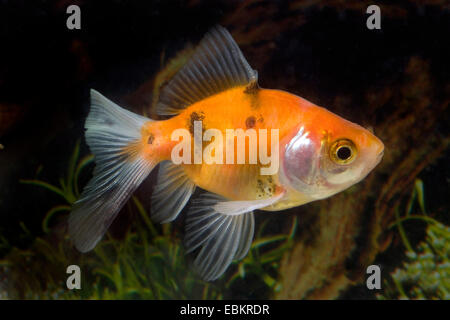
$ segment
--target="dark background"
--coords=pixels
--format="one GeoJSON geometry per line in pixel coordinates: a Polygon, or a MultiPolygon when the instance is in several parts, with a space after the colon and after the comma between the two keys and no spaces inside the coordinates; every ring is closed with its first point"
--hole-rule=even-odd
{"type": "MultiPolygon", "coordinates": [[[[379,1],[365,3],[360,1],[248,1],[1,1],[0,11],[0,142],[5,147],[0,152],[0,231],[14,246],[27,247],[30,241],[17,236],[22,232],[18,222],[23,221],[33,235],[40,235],[43,215],[59,199],[48,191],[19,183],[19,179],[39,178],[46,181],[57,181],[65,172],[69,156],[77,140],[82,139],[82,155],[89,153],[83,138],[83,123],[88,111],[88,91],[94,88],[122,106],[140,112],[148,108],[152,93],[137,89],[151,79],[161,68],[162,51],[165,59],[172,57],[189,43],[196,43],[210,27],[220,23],[230,30],[253,68],[258,70],[260,86],[288,90],[362,125],[373,126],[384,123],[399,109],[392,101],[375,111],[366,107],[367,89],[381,93],[405,79],[405,70],[413,57],[426,61],[431,78],[434,100],[448,101],[450,11],[445,1],[379,1]],[[370,30],[366,28],[367,15],[364,9],[369,3],[381,6],[382,30],[370,30]],[[77,3],[81,8],[81,30],[67,30],[66,25],[66,7],[77,3]]],[[[426,184],[433,186],[426,191],[431,203],[448,202],[449,178],[449,148],[421,174],[426,184]]],[[[448,137],[449,116],[441,110],[439,118],[433,124],[432,134],[439,139],[448,137]]],[[[419,148],[429,140],[404,141],[419,148]]],[[[380,173],[380,179],[388,180],[389,170],[380,173]]],[[[412,120],[420,127],[420,116],[412,120]]],[[[356,290],[349,297],[359,296],[356,290]]]]}

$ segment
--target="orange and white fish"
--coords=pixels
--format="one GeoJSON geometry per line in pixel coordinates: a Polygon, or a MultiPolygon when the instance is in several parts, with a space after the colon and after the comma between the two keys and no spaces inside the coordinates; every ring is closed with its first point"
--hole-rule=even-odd
{"type": "MultiPolygon", "coordinates": [[[[217,26],[204,37],[187,63],[162,90],[156,109],[159,115],[174,115],[167,120],[155,121],[123,109],[91,89],[91,109],[85,125],[87,143],[95,156],[96,166],[91,180],[74,206],[69,218],[69,232],[77,248],[83,252],[93,249],[103,236],[120,210],[135,190],[159,163],[157,182],[152,195],[151,217],[154,221],[166,223],[175,219],[188,202],[197,186],[205,191],[187,209],[185,244],[188,252],[199,250],[193,265],[204,280],[214,280],[221,276],[233,260],[245,257],[250,247],[254,232],[254,210],[281,210],[332,196],[362,180],[381,160],[384,147],[382,142],[369,131],[297,96],[283,91],[259,88],[257,84],[257,72],[250,67],[236,43],[226,29],[217,26]],[[268,166],[261,161],[240,164],[201,162],[175,164],[172,160],[173,150],[179,143],[172,135],[176,129],[186,129],[193,149],[196,143],[194,129],[196,122],[201,120],[202,130],[214,129],[225,136],[227,129],[254,129],[259,142],[262,138],[260,129],[277,130],[279,143],[271,145],[269,136],[270,155],[277,155],[278,169],[272,174],[262,174],[261,168],[268,166]]],[[[249,146],[245,145],[246,158],[249,158],[249,146]]],[[[203,140],[202,149],[207,144],[203,140]]]]}

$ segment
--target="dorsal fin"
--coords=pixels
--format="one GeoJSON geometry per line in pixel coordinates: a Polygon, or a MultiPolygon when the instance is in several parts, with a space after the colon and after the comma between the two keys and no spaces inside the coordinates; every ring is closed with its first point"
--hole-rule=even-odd
{"type": "Polygon", "coordinates": [[[234,40],[228,31],[224,28],[220,26],[216,26],[206,34],[199,44],[190,60],[186,64],[162,90],[159,101],[156,107],[156,112],[160,115],[174,115],[179,113],[183,109],[196,102],[218,93],[234,87],[246,85],[254,86],[257,82],[257,72],[251,68],[234,40]]]}

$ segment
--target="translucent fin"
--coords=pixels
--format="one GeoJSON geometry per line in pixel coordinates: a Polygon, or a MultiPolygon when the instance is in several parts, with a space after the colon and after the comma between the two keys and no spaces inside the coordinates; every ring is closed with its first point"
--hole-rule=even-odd
{"type": "Polygon", "coordinates": [[[253,212],[251,212],[246,214],[242,215],[244,217],[244,221],[242,223],[242,227],[241,231],[242,231],[238,248],[235,255],[234,260],[240,260],[244,258],[247,254],[251,246],[253,240],[254,228],[254,219],[253,212]]]}
{"type": "Polygon", "coordinates": [[[180,165],[175,165],[169,161],[165,161],[160,164],[157,181],[157,184],[154,189],[152,196],[152,209],[151,218],[156,222],[166,223],[174,220],[184,207],[190,198],[195,189],[195,184],[189,179],[180,165]]]}
{"type": "Polygon", "coordinates": [[[263,208],[275,203],[276,202],[281,199],[284,194],[285,193],[281,192],[276,194],[269,198],[265,199],[258,200],[238,201],[221,201],[215,204],[214,208],[216,212],[226,215],[238,215],[250,211],[263,208]]]}
{"type": "Polygon", "coordinates": [[[257,82],[257,72],[251,68],[234,40],[228,31],[224,27],[217,26],[208,32],[199,44],[190,60],[186,64],[174,77],[169,83],[161,92],[160,100],[156,107],[156,112],[161,115],[172,115],[177,114],[186,107],[198,101],[218,93],[237,86],[250,85],[255,85],[257,82]]]}
{"type": "Polygon", "coordinates": [[[249,249],[253,238],[254,230],[254,219],[253,212],[248,212],[238,215],[223,215],[214,210],[215,203],[226,200],[218,195],[207,193],[193,201],[193,205],[188,212],[187,219],[185,244],[187,252],[191,252],[201,247],[201,248],[194,262],[194,266],[202,278],[207,281],[215,280],[222,275],[234,259],[242,259],[247,253],[249,249]]]}
{"type": "Polygon", "coordinates": [[[151,120],[135,114],[120,107],[107,99],[95,90],[91,90],[91,110],[85,123],[87,143],[95,156],[96,166],[93,173],[93,177],[83,191],[80,198],[74,205],[69,218],[69,232],[78,250],[85,252],[93,249],[103,236],[120,210],[135,190],[153,169],[155,163],[144,158],[140,153],[138,141],[141,137],[140,129],[144,123],[151,120]]]}

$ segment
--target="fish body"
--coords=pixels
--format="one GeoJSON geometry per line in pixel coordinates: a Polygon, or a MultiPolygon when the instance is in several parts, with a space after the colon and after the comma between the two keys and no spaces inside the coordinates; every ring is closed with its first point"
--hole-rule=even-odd
{"type": "Polygon", "coordinates": [[[193,201],[187,212],[185,244],[188,252],[199,250],[193,265],[205,280],[217,279],[234,259],[241,259],[247,254],[253,237],[255,209],[278,211],[328,197],[349,187],[364,178],[380,162],[383,152],[383,143],[369,131],[332,113],[300,97],[284,91],[258,88],[256,71],[251,69],[232,37],[224,28],[217,27],[205,36],[188,62],[163,90],[156,108],[159,114],[173,116],[168,120],[156,121],[132,113],[118,106],[95,91],[91,91],[92,108],[86,123],[86,140],[97,160],[93,177],[74,206],[69,219],[69,231],[77,248],[83,251],[90,251],[102,237],[120,209],[142,181],[159,163],[158,178],[152,196],[152,220],[163,223],[172,221],[186,205],[197,187],[206,191],[193,201]],[[240,144],[236,129],[244,134],[240,144]],[[175,161],[176,156],[185,160],[175,161]]]}
{"type": "MultiPolygon", "coordinates": [[[[214,128],[221,131],[224,138],[228,128],[255,129],[257,137],[260,129],[272,130],[277,127],[281,139],[294,130],[298,125],[303,113],[308,113],[308,107],[313,105],[307,101],[289,93],[276,90],[260,89],[253,93],[246,93],[246,87],[240,86],[215,95],[189,106],[178,115],[168,120],[160,122],[147,122],[143,135],[142,142],[148,153],[154,152],[152,145],[145,145],[150,137],[159,136],[162,141],[154,141],[163,147],[155,153],[161,156],[161,160],[171,160],[171,149],[178,143],[170,139],[171,133],[178,128],[192,129],[194,118],[202,121],[203,130],[214,128]]],[[[269,187],[266,183],[261,187],[261,181],[271,180],[275,185],[277,178],[277,173],[269,178],[260,174],[260,168],[263,164],[237,164],[235,159],[234,164],[208,164],[204,162],[200,164],[182,164],[183,169],[187,175],[197,186],[232,200],[241,200],[258,199],[258,195],[262,195],[261,189],[269,187]]],[[[248,143],[246,149],[246,158],[248,158],[248,143]]],[[[223,150],[224,158],[226,151],[224,144],[223,150]]],[[[235,158],[237,153],[235,144],[235,158]]]]}
{"type": "MultiPolygon", "coordinates": [[[[143,147],[148,149],[149,154],[155,153],[151,144],[147,145],[150,138],[156,136],[163,138],[159,143],[163,148],[156,151],[162,160],[170,160],[172,149],[177,142],[171,140],[170,135],[175,129],[185,127],[190,130],[194,119],[202,120],[203,128],[217,128],[225,137],[227,128],[255,129],[258,136],[258,129],[270,130],[275,128],[279,129],[279,139],[286,144],[301,128],[317,141],[329,143],[329,140],[354,136],[361,141],[361,146],[373,139],[373,144],[378,144],[381,151],[383,147],[378,139],[365,129],[359,126],[339,117],[325,109],[317,106],[302,98],[284,91],[267,89],[259,89],[252,93],[246,92],[246,87],[240,86],[220,93],[198,102],[187,108],[178,115],[168,120],[161,122],[147,122],[142,137],[143,147]]],[[[182,164],[184,172],[197,186],[231,200],[257,200],[263,197],[270,197],[274,193],[267,190],[275,191],[277,185],[283,184],[278,173],[270,176],[260,174],[261,164],[191,164],[182,164]]],[[[306,203],[324,197],[292,191],[269,208],[260,208],[264,210],[280,210],[306,203]]],[[[246,145],[246,158],[248,158],[248,145],[246,145]]],[[[224,146],[223,155],[227,151],[224,146]]],[[[287,185],[282,186],[287,189],[287,185]]]]}

